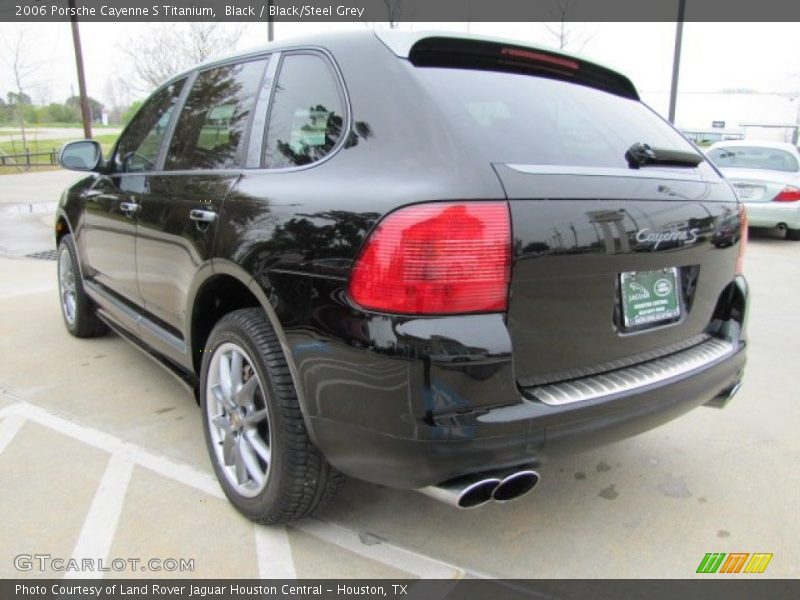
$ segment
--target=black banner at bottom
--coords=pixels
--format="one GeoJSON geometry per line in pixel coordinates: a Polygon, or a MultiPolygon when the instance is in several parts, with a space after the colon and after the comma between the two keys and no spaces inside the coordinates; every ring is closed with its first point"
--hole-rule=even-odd
{"type": "Polygon", "coordinates": [[[4,600],[136,600],[141,599],[258,600],[324,600],[360,598],[375,600],[385,598],[411,600],[520,600],[524,599],[551,600],[706,600],[719,598],[729,600],[779,600],[800,598],[800,581],[785,580],[709,578],[693,580],[484,580],[478,579],[444,580],[188,580],[147,579],[108,580],[0,580],[0,597],[4,600]]]}

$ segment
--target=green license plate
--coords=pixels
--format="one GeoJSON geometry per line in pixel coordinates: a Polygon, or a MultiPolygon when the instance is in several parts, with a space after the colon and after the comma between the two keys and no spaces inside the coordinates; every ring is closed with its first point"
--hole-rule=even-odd
{"type": "Polygon", "coordinates": [[[677,284],[678,280],[677,269],[673,267],[656,271],[626,272],[620,273],[620,280],[623,314],[623,321],[626,328],[652,324],[675,319],[680,316],[680,297],[677,284]]]}

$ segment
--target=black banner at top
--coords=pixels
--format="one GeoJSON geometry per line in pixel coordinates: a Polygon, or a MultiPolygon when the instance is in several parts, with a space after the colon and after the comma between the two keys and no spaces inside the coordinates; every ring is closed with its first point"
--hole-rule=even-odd
{"type": "Polygon", "coordinates": [[[460,22],[553,21],[589,22],[673,22],[677,20],[680,4],[684,4],[684,20],[690,22],[772,22],[800,21],[800,3],[795,0],[631,0],[73,0],[0,0],[0,22],[24,22],[68,21],[72,16],[83,22],[149,22],[208,21],[264,22],[270,19],[279,22],[293,21],[298,22],[460,22]]]}

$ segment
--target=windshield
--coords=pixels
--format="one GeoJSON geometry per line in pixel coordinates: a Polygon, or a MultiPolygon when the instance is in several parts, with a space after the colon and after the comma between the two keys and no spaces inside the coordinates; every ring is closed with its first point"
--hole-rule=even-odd
{"type": "Polygon", "coordinates": [[[471,143],[482,150],[490,161],[514,164],[528,164],[628,168],[624,153],[635,143],[646,143],[652,147],[691,152],[697,152],[682,136],[641,102],[589,87],[568,82],[522,74],[477,70],[421,67],[416,72],[423,84],[438,101],[446,116],[459,131],[463,131],[471,143]]]}
{"type": "Polygon", "coordinates": [[[729,167],[794,172],[800,170],[796,157],[788,151],[776,148],[749,146],[732,146],[715,148],[708,152],[709,157],[715,165],[721,168],[729,167]]]}

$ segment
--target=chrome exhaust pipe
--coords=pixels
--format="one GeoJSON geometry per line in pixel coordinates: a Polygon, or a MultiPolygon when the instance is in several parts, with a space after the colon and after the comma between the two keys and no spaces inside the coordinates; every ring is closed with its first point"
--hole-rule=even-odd
{"type": "Polygon", "coordinates": [[[441,502],[460,509],[468,509],[480,506],[490,501],[496,487],[501,483],[501,479],[483,474],[461,477],[438,485],[425,487],[417,491],[441,502]]]}
{"type": "Polygon", "coordinates": [[[740,380],[731,387],[721,393],[714,398],[705,403],[705,405],[714,408],[723,408],[730,402],[740,389],[742,385],[742,381],[740,380]]]}
{"type": "Polygon", "coordinates": [[[534,489],[540,480],[540,475],[535,471],[528,469],[515,471],[503,478],[493,491],[492,498],[495,502],[504,503],[512,501],[528,493],[534,489]]]}
{"type": "Polygon", "coordinates": [[[492,500],[499,503],[505,503],[516,499],[530,492],[539,483],[540,475],[532,469],[519,467],[496,472],[481,473],[460,477],[435,486],[430,486],[417,490],[423,494],[457,508],[464,509],[474,508],[483,505],[492,500]]]}

